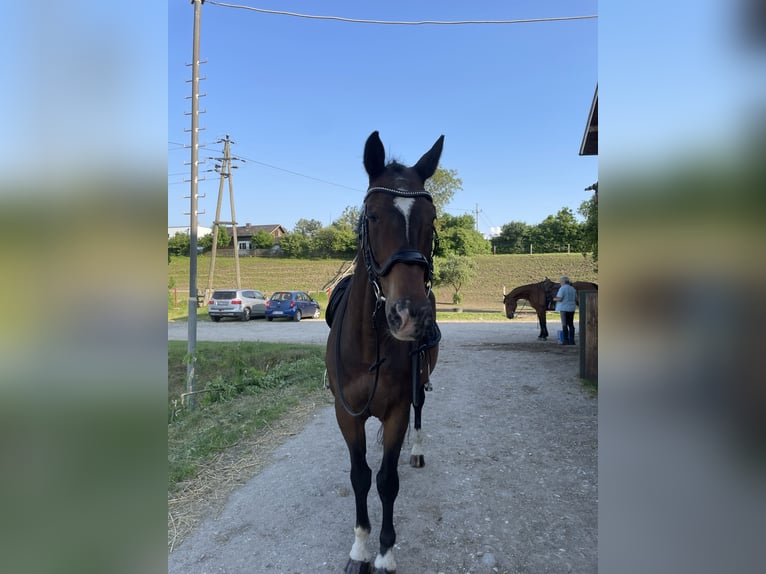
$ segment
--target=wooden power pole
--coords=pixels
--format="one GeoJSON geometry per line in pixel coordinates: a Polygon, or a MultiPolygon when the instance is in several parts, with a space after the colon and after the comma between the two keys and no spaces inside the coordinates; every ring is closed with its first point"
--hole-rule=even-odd
{"type": "Polygon", "coordinates": [[[223,157],[212,158],[216,161],[215,169],[220,175],[219,189],[217,201],[216,213],[212,231],[213,240],[210,265],[206,295],[206,300],[210,295],[213,289],[214,273],[217,250],[217,241],[220,224],[230,224],[232,228],[232,236],[234,252],[236,279],[236,288],[241,289],[241,283],[239,257],[239,250],[232,175],[232,170],[239,166],[232,165],[232,159],[238,159],[231,156],[230,144],[235,143],[228,134],[216,143],[224,143],[223,157]],[[231,217],[231,221],[220,221],[224,186],[224,182],[228,178],[231,217]]]}

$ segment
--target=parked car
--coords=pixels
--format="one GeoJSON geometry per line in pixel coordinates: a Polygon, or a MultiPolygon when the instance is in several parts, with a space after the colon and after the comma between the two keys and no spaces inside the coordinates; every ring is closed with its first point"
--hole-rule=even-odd
{"type": "Polygon", "coordinates": [[[271,321],[275,318],[289,318],[295,321],[299,321],[304,317],[316,318],[320,318],[320,305],[304,291],[277,291],[272,294],[266,305],[266,320],[271,321]]]}
{"type": "Polygon", "coordinates": [[[252,317],[258,316],[263,317],[266,313],[266,306],[267,300],[265,295],[261,291],[246,289],[231,289],[229,290],[218,290],[214,291],[208,303],[208,313],[211,319],[216,322],[220,321],[222,317],[234,317],[246,322],[252,317]]]}

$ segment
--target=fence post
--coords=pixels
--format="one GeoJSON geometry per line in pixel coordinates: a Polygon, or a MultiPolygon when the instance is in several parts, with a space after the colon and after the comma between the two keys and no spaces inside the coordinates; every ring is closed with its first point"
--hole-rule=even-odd
{"type": "Polygon", "coordinates": [[[580,337],[580,378],[596,382],[598,379],[598,291],[579,291],[580,303],[580,313],[579,317],[580,337]]]}

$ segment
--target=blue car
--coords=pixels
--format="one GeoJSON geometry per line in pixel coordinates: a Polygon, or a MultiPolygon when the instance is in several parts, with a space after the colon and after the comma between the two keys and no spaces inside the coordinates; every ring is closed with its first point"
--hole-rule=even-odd
{"type": "Polygon", "coordinates": [[[303,318],[320,318],[320,305],[304,291],[277,291],[272,294],[270,298],[266,303],[266,320],[271,321],[275,318],[288,318],[294,321],[299,321],[303,318]]]}

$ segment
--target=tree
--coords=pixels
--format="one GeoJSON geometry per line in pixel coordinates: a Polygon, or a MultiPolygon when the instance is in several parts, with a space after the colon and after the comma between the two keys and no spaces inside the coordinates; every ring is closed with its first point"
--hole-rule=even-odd
{"type": "MultiPolygon", "coordinates": [[[[231,237],[227,232],[226,226],[218,225],[218,238],[217,247],[220,248],[227,247],[231,241],[231,237]]],[[[198,245],[206,250],[212,249],[213,236],[212,232],[198,239],[198,245]]]]}
{"type": "Polygon", "coordinates": [[[458,305],[462,302],[462,296],[459,290],[476,275],[474,261],[467,257],[453,254],[449,254],[444,258],[435,258],[435,262],[434,285],[450,285],[454,291],[452,299],[453,304],[458,305]]]}
{"type": "Polygon", "coordinates": [[[583,202],[578,210],[579,214],[584,217],[585,221],[582,226],[582,242],[583,256],[589,251],[591,251],[594,262],[598,264],[598,202],[596,193],[592,198],[583,202]]]}
{"type": "Polygon", "coordinates": [[[313,246],[312,255],[319,257],[353,257],[357,245],[355,231],[346,225],[337,227],[335,226],[324,227],[318,232],[313,240],[313,246]]]}
{"type": "Polygon", "coordinates": [[[445,213],[437,223],[439,236],[439,249],[437,254],[441,256],[451,254],[465,256],[487,254],[491,253],[491,245],[474,227],[476,223],[472,215],[455,216],[445,213]]]}
{"type": "Polygon", "coordinates": [[[265,231],[258,231],[252,238],[252,244],[254,248],[259,249],[267,249],[273,246],[274,242],[274,238],[273,235],[265,231]]]}
{"type": "Polygon", "coordinates": [[[181,232],[177,232],[173,237],[168,240],[168,253],[171,254],[185,256],[189,256],[190,252],[190,237],[188,234],[181,232]]]}
{"type": "Polygon", "coordinates": [[[356,230],[361,214],[361,208],[355,205],[353,206],[347,206],[343,211],[340,217],[333,222],[331,226],[338,227],[348,226],[352,230],[356,230]]]}
{"type": "Polygon", "coordinates": [[[305,235],[298,233],[287,233],[282,236],[280,240],[280,248],[285,257],[294,258],[306,257],[308,254],[308,243],[309,241],[305,235]]]}
{"type": "Polygon", "coordinates": [[[500,234],[491,240],[496,249],[496,252],[500,254],[518,254],[528,252],[529,241],[531,230],[531,226],[523,222],[513,221],[503,225],[500,234]]]}
{"type": "Polygon", "coordinates": [[[294,228],[294,233],[302,235],[308,238],[314,237],[319,231],[323,227],[320,221],[313,219],[304,219],[302,218],[297,221],[294,228]]]}
{"type": "Polygon", "coordinates": [[[458,178],[456,170],[448,170],[438,166],[433,176],[426,181],[424,187],[431,194],[437,213],[437,217],[442,217],[444,212],[444,208],[452,199],[456,192],[462,190],[462,179],[458,178]]]}
{"type": "Polygon", "coordinates": [[[563,252],[568,249],[580,251],[582,244],[582,235],[581,224],[577,222],[571,210],[565,207],[560,210],[555,216],[550,215],[538,225],[532,228],[530,238],[536,252],[543,253],[563,252]]]}

